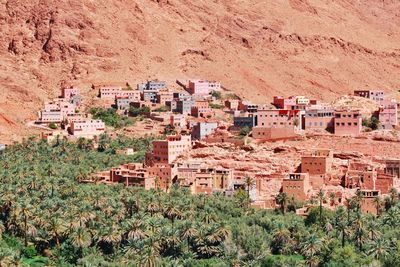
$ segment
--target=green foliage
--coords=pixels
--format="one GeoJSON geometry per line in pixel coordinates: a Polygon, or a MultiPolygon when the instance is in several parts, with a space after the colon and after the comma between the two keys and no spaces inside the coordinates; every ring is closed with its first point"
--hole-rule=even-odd
{"type": "Polygon", "coordinates": [[[378,129],[380,125],[380,121],[379,120],[376,116],[372,116],[371,118],[363,118],[362,123],[363,126],[367,127],[367,132],[368,130],[368,129],[375,130],[377,130],[378,129]]]}
{"type": "Polygon", "coordinates": [[[115,128],[121,128],[134,124],[135,121],[131,118],[124,116],[118,114],[115,109],[111,108],[107,109],[103,108],[97,108],[95,107],[90,109],[90,113],[92,114],[94,120],[95,119],[99,119],[103,121],[107,126],[111,126],[115,128]]]}
{"type": "Polygon", "coordinates": [[[210,108],[215,109],[223,109],[224,107],[224,105],[217,104],[211,103],[209,105],[210,108]]]}
{"type": "Polygon", "coordinates": [[[233,93],[229,93],[225,95],[224,99],[235,99],[240,100],[240,97],[233,93]]]}
{"type": "Polygon", "coordinates": [[[48,125],[50,129],[57,129],[58,128],[56,124],[52,122],[53,123],[51,123],[48,125]]]}
{"type": "Polygon", "coordinates": [[[157,108],[152,111],[156,112],[168,112],[169,110],[167,106],[163,105],[163,106],[157,108]]]}
{"type": "Polygon", "coordinates": [[[250,127],[246,126],[242,128],[241,127],[239,134],[241,137],[245,137],[246,136],[250,133],[251,129],[250,127]]]}
{"type": "Polygon", "coordinates": [[[131,107],[129,110],[129,115],[133,117],[137,117],[143,115],[147,116],[148,115],[150,114],[150,108],[148,107],[143,107],[137,108],[131,107]]]}
{"type": "Polygon", "coordinates": [[[211,96],[218,100],[222,98],[222,96],[221,92],[217,91],[212,91],[211,96]]]}
{"type": "MultiPolygon", "coordinates": [[[[0,240],[0,266],[30,265],[35,266],[304,266],[399,266],[400,209],[397,192],[393,191],[389,196],[387,210],[383,210],[379,217],[360,214],[360,196],[352,198],[348,210],[341,208],[334,212],[322,210],[322,217],[319,208],[312,209],[307,219],[286,211],[291,199],[284,193],[278,195],[277,202],[281,207],[282,212],[252,209],[249,205],[249,198],[247,190],[253,183],[249,178],[243,189],[236,191],[233,197],[227,197],[222,194],[206,195],[193,195],[175,185],[170,193],[120,185],[79,184],[76,180],[85,179],[94,172],[129,162],[142,160],[142,156],[151,146],[151,138],[134,139],[123,136],[113,139],[103,134],[99,139],[99,147],[95,149],[90,141],[81,138],[77,143],[70,143],[60,140],[53,145],[29,139],[20,144],[12,145],[0,155],[0,229],[2,233],[0,240]],[[117,155],[115,150],[130,147],[139,152],[133,156],[117,155]]],[[[318,200],[323,200],[323,193],[318,200]]]]}

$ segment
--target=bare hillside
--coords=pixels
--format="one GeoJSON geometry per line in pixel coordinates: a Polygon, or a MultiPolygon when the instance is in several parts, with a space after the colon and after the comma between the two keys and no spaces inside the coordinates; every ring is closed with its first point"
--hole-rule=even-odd
{"type": "Polygon", "coordinates": [[[400,90],[400,2],[396,0],[334,0],[259,0],[255,1],[241,0],[152,0],[52,0],[0,0],[0,142],[15,140],[28,133],[23,123],[35,117],[36,111],[43,101],[56,96],[62,83],[72,83],[80,86],[87,96],[94,94],[88,89],[91,82],[125,80],[135,82],[144,79],[157,77],[172,82],[177,78],[204,78],[220,80],[225,86],[245,97],[259,102],[268,100],[274,94],[306,94],[329,101],[339,94],[348,93],[357,88],[382,88],[388,92],[400,90]]]}

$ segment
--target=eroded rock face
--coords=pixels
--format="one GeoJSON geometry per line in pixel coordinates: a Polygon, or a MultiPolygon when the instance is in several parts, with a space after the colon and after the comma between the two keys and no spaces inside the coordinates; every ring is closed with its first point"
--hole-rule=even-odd
{"type": "MultiPolygon", "coordinates": [[[[17,122],[20,128],[24,121],[34,115],[42,101],[57,95],[62,80],[81,86],[84,96],[92,96],[89,84],[96,81],[136,81],[157,77],[173,83],[176,78],[205,78],[221,81],[225,87],[233,90],[240,96],[259,102],[269,103],[274,94],[300,94],[323,100],[331,100],[340,94],[346,94],[357,88],[381,88],[388,91],[400,87],[400,75],[392,75],[400,72],[400,1],[390,1],[377,5],[373,0],[355,1],[338,0],[333,4],[328,1],[266,1],[258,3],[222,1],[152,0],[127,1],[101,0],[96,1],[82,0],[1,0],[0,8],[0,112],[17,122]],[[22,114],[16,114],[15,110],[23,104],[22,99],[27,95],[31,101],[22,114]]],[[[6,130],[2,132],[23,132],[19,128],[4,126],[6,130]]],[[[6,133],[1,138],[8,138],[6,133]]]]}

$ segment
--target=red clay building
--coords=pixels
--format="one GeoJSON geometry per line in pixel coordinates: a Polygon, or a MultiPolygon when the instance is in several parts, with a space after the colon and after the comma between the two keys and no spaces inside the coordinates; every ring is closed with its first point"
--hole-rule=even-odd
{"type": "Polygon", "coordinates": [[[294,130],[294,127],[261,127],[257,126],[252,128],[252,136],[254,139],[271,140],[282,140],[295,138],[297,136],[294,130]]]}
{"type": "Polygon", "coordinates": [[[335,112],[334,125],[334,133],[337,135],[346,135],[357,136],[361,133],[362,127],[362,117],[360,111],[356,110],[336,110],[335,112]]]}
{"type": "Polygon", "coordinates": [[[304,154],[301,158],[301,172],[304,173],[308,173],[311,175],[317,175],[329,173],[331,171],[333,159],[333,154],[331,150],[319,149],[315,150],[304,153],[304,154]]]}
{"type": "Polygon", "coordinates": [[[162,163],[171,164],[179,156],[184,152],[191,148],[191,136],[179,135],[171,135],[166,137],[166,140],[157,140],[153,141],[153,151],[146,154],[146,164],[150,166],[156,163],[162,163]]]}
{"type": "Polygon", "coordinates": [[[309,181],[309,175],[306,173],[292,173],[291,175],[290,173],[288,178],[283,179],[282,186],[282,192],[286,192],[289,197],[294,197],[296,200],[304,202],[308,199],[308,191],[311,189],[309,181]]]}
{"type": "Polygon", "coordinates": [[[304,111],[296,110],[288,110],[266,109],[257,109],[257,126],[264,127],[273,127],[277,128],[279,127],[284,128],[293,127],[296,129],[302,129],[302,114],[304,114],[304,111]]]}

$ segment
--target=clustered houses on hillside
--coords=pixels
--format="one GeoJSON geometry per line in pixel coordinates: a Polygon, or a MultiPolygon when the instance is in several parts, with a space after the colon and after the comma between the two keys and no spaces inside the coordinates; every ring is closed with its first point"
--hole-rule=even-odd
{"type": "MultiPolygon", "coordinates": [[[[85,182],[108,183],[121,183],[127,186],[139,186],[147,189],[158,188],[168,191],[173,184],[186,188],[195,194],[211,194],[218,191],[228,195],[240,189],[247,189],[255,207],[275,207],[275,197],[280,193],[285,193],[290,197],[302,203],[314,199],[320,189],[324,189],[327,193],[335,196],[335,202],[323,205],[346,205],[345,199],[358,190],[363,198],[362,210],[369,213],[377,212],[373,205],[373,197],[387,195],[400,175],[400,161],[396,159],[372,159],[366,162],[346,161],[334,157],[334,151],[317,149],[304,152],[300,159],[301,163],[294,172],[269,174],[248,172],[241,169],[231,169],[220,166],[210,166],[203,163],[181,160],[198,142],[211,143],[228,143],[238,146],[245,146],[248,139],[237,136],[245,128],[249,129],[251,138],[262,141],[291,139],[308,130],[330,132],[336,135],[357,136],[362,132],[363,115],[360,110],[349,108],[336,108],[330,104],[309,99],[305,96],[274,97],[272,104],[258,104],[238,99],[226,99],[218,102],[222,113],[231,114],[232,121],[223,123],[216,116],[215,101],[210,93],[221,90],[220,83],[197,80],[191,80],[184,87],[185,91],[168,90],[166,82],[155,80],[137,84],[137,90],[126,89],[122,86],[116,88],[103,85],[99,88],[112,89],[116,108],[122,110],[143,107],[162,107],[166,111],[149,113],[149,118],[155,121],[164,122],[174,134],[167,135],[164,140],[153,141],[153,150],[147,153],[143,164],[127,164],[94,174],[91,180],[85,182]],[[255,180],[253,185],[248,185],[247,176],[255,180]]],[[[386,98],[382,92],[354,93],[378,102],[380,106],[375,115],[383,129],[392,129],[398,126],[398,104],[393,100],[386,98]]],[[[247,135],[247,131],[242,132],[247,135]]]]}
{"type": "MultiPolygon", "coordinates": [[[[61,96],[58,98],[44,103],[44,108],[39,111],[37,123],[47,125],[53,128],[61,127],[65,128],[71,137],[79,138],[80,137],[92,138],[105,132],[105,125],[102,121],[89,119],[87,114],[79,112],[79,108],[81,103],[81,99],[78,88],[71,86],[61,88],[61,96]]],[[[55,133],[43,133],[42,138],[49,140],[53,139],[55,133]]],[[[68,136],[67,133],[58,132],[59,135],[64,135],[68,136]]]]}

